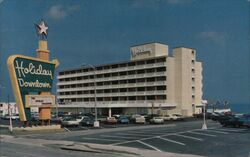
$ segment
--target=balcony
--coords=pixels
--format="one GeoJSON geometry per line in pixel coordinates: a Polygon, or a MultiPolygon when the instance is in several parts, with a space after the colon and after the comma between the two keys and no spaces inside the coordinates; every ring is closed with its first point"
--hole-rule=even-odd
{"type": "MultiPolygon", "coordinates": [[[[111,93],[98,93],[97,92],[96,97],[109,97],[120,96],[118,97],[125,96],[141,96],[146,95],[144,96],[149,95],[166,95],[167,93],[167,91],[165,90],[159,90],[157,91],[143,91],[131,92],[111,93]]],[[[73,95],[59,95],[56,97],[60,99],[77,98],[87,98],[96,96],[93,94],[75,94],[73,95]]]]}
{"type": "MultiPolygon", "coordinates": [[[[102,74],[107,73],[118,72],[132,70],[143,69],[148,68],[159,67],[166,66],[166,62],[161,62],[159,63],[147,64],[135,66],[131,66],[118,68],[109,69],[99,70],[96,71],[96,74],[102,74]]],[[[72,74],[58,75],[57,78],[58,79],[68,78],[75,77],[91,75],[95,74],[92,72],[94,71],[89,71],[91,72],[85,72],[72,74]]]]}
{"type": "MultiPolygon", "coordinates": [[[[150,82],[134,83],[124,84],[114,85],[110,85],[96,86],[96,89],[109,89],[122,88],[139,87],[155,86],[160,85],[166,85],[166,81],[158,81],[156,82],[150,82]]],[[[79,91],[94,90],[94,86],[88,86],[90,87],[85,87],[71,88],[57,89],[57,92],[64,92],[75,91],[79,91]]]]}

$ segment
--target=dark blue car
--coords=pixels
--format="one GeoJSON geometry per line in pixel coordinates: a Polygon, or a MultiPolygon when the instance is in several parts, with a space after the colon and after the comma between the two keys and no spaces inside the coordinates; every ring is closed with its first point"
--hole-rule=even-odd
{"type": "Polygon", "coordinates": [[[118,119],[118,123],[124,124],[128,124],[129,122],[129,121],[128,117],[124,116],[120,116],[118,119]]]}

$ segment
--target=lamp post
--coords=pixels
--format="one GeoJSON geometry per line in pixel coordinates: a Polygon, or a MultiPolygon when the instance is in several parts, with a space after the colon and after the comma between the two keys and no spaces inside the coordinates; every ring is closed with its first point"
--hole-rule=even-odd
{"type": "Polygon", "coordinates": [[[10,124],[9,129],[11,133],[13,131],[12,120],[12,110],[9,103],[9,95],[8,93],[7,99],[9,112],[10,119],[8,120],[10,120],[10,124]]]}
{"type": "Polygon", "coordinates": [[[97,104],[96,89],[96,69],[93,65],[89,64],[84,64],[86,63],[82,64],[83,68],[84,66],[88,66],[92,68],[93,69],[94,79],[94,104],[95,114],[95,118],[94,127],[99,127],[99,121],[97,119],[97,104]]]}
{"type": "Polygon", "coordinates": [[[205,114],[206,110],[205,112],[205,106],[207,103],[207,101],[206,100],[202,100],[203,108],[203,121],[202,130],[207,130],[207,128],[205,116],[207,116],[205,114]]]}

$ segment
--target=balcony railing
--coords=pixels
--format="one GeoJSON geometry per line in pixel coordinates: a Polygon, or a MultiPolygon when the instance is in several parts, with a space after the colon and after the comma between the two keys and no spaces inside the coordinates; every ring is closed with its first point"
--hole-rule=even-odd
{"type": "MultiPolygon", "coordinates": [[[[100,90],[101,89],[109,89],[122,88],[139,87],[158,86],[156,85],[166,85],[166,81],[158,81],[156,82],[152,82],[136,83],[123,84],[115,85],[110,85],[96,86],[96,89],[100,90]]],[[[64,92],[75,91],[79,91],[94,90],[94,86],[89,86],[91,87],[85,87],[71,88],[57,89],[57,92],[64,92]]]]}
{"type": "MultiPolygon", "coordinates": [[[[150,68],[155,68],[159,67],[166,66],[166,62],[160,62],[160,63],[144,64],[145,65],[131,66],[118,68],[110,69],[98,70],[97,69],[96,74],[102,74],[115,72],[119,72],[132,70],[136,70],[150,68]]],[[[91,72],[85,72],[72,74],[58,75],[57,78],[58,79],[68,78],[79,77],[83,76],[92,75],[94,74],[93,71],[89,71],[91,72]]]]}
{"type": "MultiPolygon", "coordinates": [[[[166,72],[155,72],[153,73],[138,74],[132,75],[118,76],[114,77],[104,78],[96,78],[96,82],[112,81],[125,80],[133,78],[144,78],[160,76],[166,76],[166,72]]],[[[93,83],[94,81],[94,79],[85,79],[87,80],[82,80],[66,81],[61,81],[56,84],[58,85],[65,85],[76,84],[89,83],[93,83]]]]}
{"type": "MultiPolygon", "coordinates": [[[[98,93],[97,92],[96,97],[109,97],[120,96],[118,97],[123,96],[139,96],[146,95],[144,96],[151,95],[166,95],[167,93],[167,91],[165,90],[159,90],[155,91],[145,91],[141,92],[143,91],[135,92],[129,92],[113,93],[98,93]]],[[[60,99],[75,98],[85,98],[94,97],[94,94],[78,94],[80,95],[75,94],[73,95],[59,95],[56,97],[60,99]]]]}

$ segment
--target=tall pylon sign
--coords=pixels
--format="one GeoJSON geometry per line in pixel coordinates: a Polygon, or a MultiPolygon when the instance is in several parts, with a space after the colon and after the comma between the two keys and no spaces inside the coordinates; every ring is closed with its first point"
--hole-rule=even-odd
{"type": "Polygon", "coordinates": [[[39,24],[35,24],[36,30],[39,38],[38,45],[37,54],[37,58],[30,57],[21,55],[13,55],[8,58],[7,62],[9,70],[12,85],[14,94],[19,111],[20,120],[24,122],[30,121],[31,117],[30,108],[33,107],[39,107],[39,119],[43,121],[44,120],[51,120],[51,108],[55,103],[55,96],[51,93],[55,71],[55,69],[59,64],[57,59],[50,61],[49,56],[50,51],[48,50],[47,43],[48,27],[42,19],[39,24]]]}

